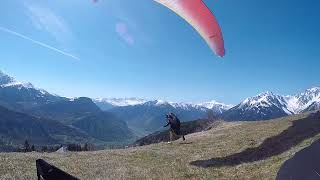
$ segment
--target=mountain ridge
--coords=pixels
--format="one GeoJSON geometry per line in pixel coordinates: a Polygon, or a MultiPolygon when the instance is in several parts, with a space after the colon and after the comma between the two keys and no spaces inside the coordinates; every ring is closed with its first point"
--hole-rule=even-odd
{"type": "Polygon", "coordinates": [[[308,89],[301,93],[294,95],[290,96],[285,96],[276,94],[272,92],[267,92],[261,93],[256,96],[251,97],[246,99],[234,107],[222,114],[222,117],[228,120],[266,120],[280,117],[290,115],[297,114],[309,111],[314,111],[319,109],[320,99],[320,87],[314,87],[309,89],[308,89]]]}
{"type": "MultiPolygon", "coordinates": [[[[84,130],[83,124],[86,124],[96,118],[97,122],[90,125],[91,129],[85,129],[94,132],[93,127],[101,127],[97,124],[104,124],[107,119],[102,120],[100,114],[101,109],[112,114],[105,113],[104,116],[114,119],[122,120],[127,123],[133,131],[140,134],[151,133],[157,130],[161,130],[165,119],[164,115],[169,112],[177,114],[181,121],[191,121],[197,119],[208,118],[209,115],[225,119],[230,121],[241,120],[265,120],[310,111],[318,110],[320,107],[320,88],[314,87],[296,95],[286,96],[280,95],[270,92],[261,93],[256,96],[250,97],[235,106],[213,101],[215,100],[201,103],[193,103],[173,102],[161,100],[148,100],[140,98],[105,98],[95,99],[83,97],[77,98],[68,98],[55,95],[34,86],[30,83],[22,83],[7,75],[0,71],[0,105],[12,110],[50,119],[57,120],[68,125],[75,125],[76,121],[80,119],[82,123],[78,124],[84,130]]],[[[101,136],[101,132],[93,135],[96,136],[101,136]]]]}

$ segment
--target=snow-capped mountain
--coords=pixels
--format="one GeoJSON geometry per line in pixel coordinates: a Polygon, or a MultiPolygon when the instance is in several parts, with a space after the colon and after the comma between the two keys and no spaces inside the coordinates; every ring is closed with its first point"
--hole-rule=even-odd
{"type": "Polygon", "coordinates": [[[316,107],[318,103],[319,105],[320,103],[320,88],[317,87],[313,87],[315,88],[308,89],[304,92],[296,95],[294,96],[286,96],[287,104],[288,108],[293,112],[295,113],[299,113],[307,111],[307,109],[312,109],[317,110],[317,108],[311,108],[310,106],[316,107]]]}
{"type": "Polygon", "coordinates": [[[132,106],[142,104],[146,102],[147,102],[147,100],[139,98],[97,98],[92,100],[103,110],[106,111],[116,107],[132,106]]]}
{"type": "Polygon", "coordinates": [[[142,104],[146,102],[147,102],[147,100],[138,98],[98,98],[94,100],[97,102],[101,102],[108,103],[114,106],[130,106],[135,105],[142,104]]]}
{"type": "Polygon", "coordinates": [[[285,116],[289,114],[293,114],[288,109],[286,105],[286,99],[281,96],[270,92],[266,92],[250,98],[245,99],[245,100],[236,106],[227,111],[222,115],[224,119],[229,120],[261,120],[270,119],[278,117],[285,116]]]}
{"type": "Polygon", "coordinates": [[[305,92],[292,96],[284,96],[275,94],[271,92],[262,93],[256,96],[246,99],[242,102],[233,108],[223,113],[222,117],[228,120],[265,120],[284,116],[288,115],[297,114],[303,112],[318,110],[320,109],[320,88],[314,88],[306,90],[305,92]]]}
{"type": "Polygon", "coordinates": [[[269,108],[273,106],[277,107],[277,108],[281,109],[288,114],[293,114],[293,112],[288,110],[286,98],[283,97],[283,96],[275,94],[271,92],[265,92],[267,93],[262,93],[254,97],[245,99],[240,105],[240,108],[245,108],[246,110],[254,108],[259,108],[263,107],[265,108],[269,108]]]}
{"type": "Polygon", "coordinates": [[[1,105],[10,109],[13,109],[17,111],[23,111],[27,109],[30,109],[36,106],[56,101],[58,101],[64,98],[51,94],[46,91],[45,90],[34,87],[31,83],[26,83],[20,82],[16,80],[12,77],[0,71],[0,105],[1,105]]]}
{"type": "Polygon", "coordinates": [[[217,114],[221,114],[226,111],[232,108],[233,106],[234,105],[229,105],[215,101],[216,100],[213,100],[211,101],[198,104],[198,106],[205,107],[205,108],[213,110],[214,113],[217,114]]]}
{"type": "Polygon", "coordinates": [[[312,111],[320,110],[320,102],[318,101],[319,102],[315,102],[313,103],[305,109],[304,110],[303,112],[307,112],[312,111]]]}
{"type": "Polygon", "coordinates": [[[0,88],[16,88],[20,90],[23,89],[33,89],[38,91],[43,95],[52,95],[43,89],[37,88],[32,84],[28,82],[22,82],[18,81],[12,77],[6,74],[1,71],[0,72],[0,88]]]}
{"type": "Polygon", "coordinates": [[[172,107],[176,108],[185,109],[183,110],[195,109],[203,111],[207,111],[208,109],[206,107],[197,105],[196,104],[188,103],[181,103],[173,102],[169,102],[169,103],[172,107]]]}

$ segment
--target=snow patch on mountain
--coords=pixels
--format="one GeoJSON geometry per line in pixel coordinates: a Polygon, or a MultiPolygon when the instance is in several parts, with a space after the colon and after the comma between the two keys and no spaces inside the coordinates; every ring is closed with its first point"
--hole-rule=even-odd
{"type": "Polygon", "coordinates": [[[94,100],[97,102],[104,103],[108,103],[114,106],[132,106],[142,104],[147,102],[147,100],[138,98],[98,98],[94,100]]]}
{"type": "Polygon", "coordinates": [[[169,102],[162,100],[155,100],[154,102],[156,106],[167,105],[169,105],[169,102]]]}
{"type": "Polygon", "coordinates": [[[297,113],[300,111],[301,107],[298,102],[299,102],[298,98],[294,96],[286,95],[288,96],[284,96],[284,97],[286,100],[288,110],[296,114],[297,113]]]}
{"type": "MultiPolygon", "coordinates": [[[[49,94],[46,90],[38,88],[37,88],[32,84],[28,82],[22,82],[18,81],[14,78],[6,74],[1,71],[0,72],[0,88],[16,88],[20,90],[23,89],[33,89],[39,92],[40,92],[41,95],[49,95],[49,94]]],[[[55,95],[53,96],[57,96],[59,95],[55,95]]]]}
{"type": "Polygon", "coordinates": [[[1,71],[0,72],[0,85],[3,85],[11,83],[15,81],[14,78],[11,77],[1,71]]]}
{"type": "Polygon", "coordinates": [[[26,83],[15,81],[5,84],[1,85],[1,87],[17,87],[19,89],[24,88],[31,89],[35,89],[35,87],[30,83],[26,83]]]}
{"type": "Polygon", "coordinates": [[[185,110],[195,109],[198,110],[203,111],[207,111],[208,109],[206,107],[200,106],[196,104],[188,103],[183,103],[169,102],[169,104],[175,108],[179,108],[185,110]]]}
{"type": "Polygon", "coordinates": [[[216,107],[220,107],[224,109],[225,110],[227,110],[233,107],[235,105],[230,105],[218,102],[214,100],[211,101],[198,104],[198,106],[207,107],[205,108],[212,109],[216,107]]]}
{"type": "Polygon", "coordinates": [[[218,102],[214,100],[211,101],[197,104],[199,106],[204,107],[208,109],[213,110],[215,113],[220,114],[232,108],[233,107],[235,106],[233,105],[231,105],[218,102]]]}
{"type": "Polygon", "coordinates": [[[309,89],[308,88],[305,92],[292,96],[285,96],[287,103],[287,105],[288,109],[295,113],[295,114],[300,113],[304,111],[310,107],[310,106],[320,102],[320,88],[318,87],[314,87],[309,89]]]}
{"type": "Polygon", "coordinates": [[[205,112],[209,110],[213,110],[216,114],[220,114],[233,107],[232,105],[228,105],[214,101],[214,100],[209,102],[201,103],[196,104],[196,103],[177,102],[173,102],[162,100],[155,100],[153,101],[149,101],[145,103],[144,104],[144,105],[155,106],[171,106],[176,109],[189,110],[196,110],[205,112]]]}
{"type": "Polygon", "coordinates": [[[241,108],[246,106],[247,108],[260,107],[267,107],[273,104],[274,102],[272,101],[277,100],[279,101],[280,98],[276,95],[271,92],[263,92],[265,93],[258,94],[258,95],[253,97],[247,98],[241,103],[239,107],[241,108]]]}
{"type": "Polygon", "coordinates": [[[315,103],[319,103],[320,101],[320,88],[316,87],[309,89],[297,96],[298,100],[298,102],[301,107],[299,112],[307,108],[311,105],[315,103]]]}

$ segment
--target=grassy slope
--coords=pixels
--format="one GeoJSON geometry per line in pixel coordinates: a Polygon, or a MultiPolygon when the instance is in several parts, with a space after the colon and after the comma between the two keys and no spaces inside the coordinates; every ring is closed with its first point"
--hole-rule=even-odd
{"type": "Polygon", "coordinates": [[[315,140],[320,138],[320,134],[304,140],[298,143],[290,149],[278,155],[273,156],[266,159],[230,166],[226,166],[203,168],[191,165],[190,163],[197,160],[204,160],[216,157],[223,157],[243,151],[248,148],[257,147],[267,138],[276,136],[291,126],[293,121],[303,118],[307,115],[299,115],[270,121],[256,122],[246,122],[222,123],[218,126],[206,132],[195,133],[187,136],[187,142],[193,142],[190,144],[181,144],[179,140],[171,144],[163,143],[121,150],[108,150],[93,152],[58,154],[54,153],[50,154],[30,153],[26,154],[20,153],[6,153],[0,154],[0,179],[36,179],[35,166],[35,159],[42,158],[68,172],[82,179],[187,179],[274,179],[278,170],[283,162],[293,156],[294,153],[309,145],[315,140]]]}

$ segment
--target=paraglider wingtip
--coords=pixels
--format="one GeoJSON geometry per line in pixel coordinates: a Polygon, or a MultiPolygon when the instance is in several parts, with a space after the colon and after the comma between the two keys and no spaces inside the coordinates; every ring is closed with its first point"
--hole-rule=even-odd
{"type": "Polygon", "coordinates": [[[221,53],[219,54],[215,54],[220,58],[224,58],[225,57],[225,53],[221,53]]]}

